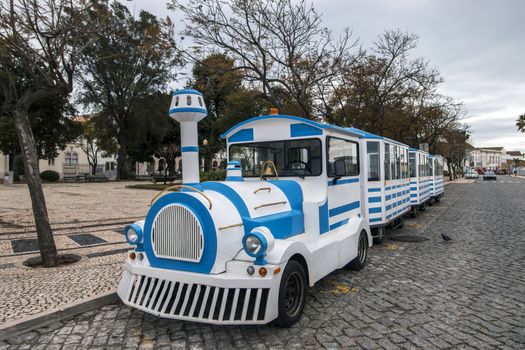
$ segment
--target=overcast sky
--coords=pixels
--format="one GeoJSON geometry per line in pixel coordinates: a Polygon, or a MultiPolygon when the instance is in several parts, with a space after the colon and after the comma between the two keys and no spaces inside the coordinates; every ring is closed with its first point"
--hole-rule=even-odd
{"type": "MultiPolygon", "coordinates": [[[[525,0],[313,0],[314,5],[323,15],[324,24],[337,33],[347,26],[351,28],[365,49],[370,48],[376,37],[386,29],[399,29],[419,34],[419,44],[413,55],[423,57],[440,71],[445,80],[441,88],[442,93],[464,102],[467,112],[465,120],[471,127],[472,141],[475,146],[503,146],[508,150],[525,150],[525,135],[517,132],[514,122],[519,115],[525,113],[525,0]]],[[[165,10],[165,0],[135,0],[127,3],[132,11],[134,3],[137,12],[144,9],[163,17],[169,15],[180,31],[183,27],[181,14],[165,10]]]]}

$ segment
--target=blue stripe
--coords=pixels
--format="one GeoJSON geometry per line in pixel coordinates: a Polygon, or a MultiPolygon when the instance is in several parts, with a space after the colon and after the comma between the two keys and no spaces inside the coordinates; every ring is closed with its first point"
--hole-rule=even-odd
{"type": "Polygon", "coordinates": [[[378,208],[369,208],[369,212],[370,214],[375,213],[380,213],[382,212],[382,208],[380,207],[376,207],[378,208]]]}
{"type": "Polygon", "coordinates": [[[176,107],[169,110],[169,114],[184,112],[189,112],[196,113],[207,114],[207,110],[204,108],[193,107],[189,107],[179,108],[176,107]]]}
{"type": "Polygon", "coordinates": [[[172,94],[172,96],[183,94],[190,94],[202,96],[203,94],[200,92],[196,90],[190,89],[182,89],[180,90],[174,91],[172,94]]]}
{"type": "Polygon", "coordinates": [[[243,182],[244,180],[245,179],[241,176],[228,176],[230,177],[226,177],[225,181],[226,181],[243,182]]]}
{"type": "Polygon", "coordinates": [[[328,205],[328,198],[325,203],[321,206],[319,208],[319,224],[320,234],[323,234],[329,231],[329,226],[328,205]]]}
{"type": "Polygon", "coordinates": [[[197,146],[183,146],[185,147],[181,147],[181,152],[199,152],[199,147],[197,146]]]}
{"type": "Polygon", "coordinates": [[[330,230],[336,229],[337,228],[348,223],[349,219],[348,218],[343,220],[342,220],[331,225],[330,226],[330,230]]]}
{"type": "Polygon", "coordinates": [[[368,199],[368,203],[374,203],[381,202],[381,197],[369,197],[368,199]]]}
{"type": "Polygon", "coordinates": [[[253,141],[254,139],[254,132],[253,128],[248,128],[250,129],[243,129],[230,136],[228,139],[228,142],[246,142],[253,141]]]}
{"type": "Polygon", "coordinates": [[[334,185],[333,180],[328,180],[328,186],[343,185],[344,184],[355,183],[359,182],[359,179],[357,178],[353,179],[338,180],[335,185],[334,185]]]}
{"type": "Polygon", "coordinates": [[[329,212],[329,217],[335,216],[352,210],[360,207],[360,203],[359,201],[355,201],[335,208],[330,209],[329,212]]]}
{"type": "Polygon", "coordinates": [[[381,188],[370,188],[369,187],[368,192],[380,192],[381,190],[381,188]]]}
{"type": "Polygon", "coordinates": [[[291,124],[290,127],[290,133],[291,137],[296,137],[313,136],[322,135],[323,133],[322,129],[304,123],[300,123],[298,124],[291,124]]]}
{"type": "Polygon", "coordinates": [[[369,222],[377,222],[383,220],[380,218],[371,218],[370,217],[369,222]]]}

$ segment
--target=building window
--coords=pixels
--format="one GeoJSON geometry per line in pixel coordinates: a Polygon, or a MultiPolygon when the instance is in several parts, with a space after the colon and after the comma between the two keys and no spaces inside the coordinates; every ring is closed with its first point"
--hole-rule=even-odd
{"type": "Polygon", "coordinates": [[[385,174],[385,180],[391,180],[391,176],[390,159],[390,145],[387,143],[384,144],[385,152],[384,164],[385,174]]]}
{"type": "Polygon", "coordinates": [[[55,159],[53,158],[49,158],[48,161],[48,165],[50,166],[54,166],[55,164],[55,159]]]}

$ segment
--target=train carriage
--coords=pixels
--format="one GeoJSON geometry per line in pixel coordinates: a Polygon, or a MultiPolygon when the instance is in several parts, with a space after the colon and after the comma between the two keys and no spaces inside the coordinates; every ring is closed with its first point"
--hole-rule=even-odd
{"type": "Polygon", "coordinates": [[[375,243],[381,243],[384,237],[386,226],[391,225],[395,227],[402,226],[404,216],[411,210],[408,159],[408,152],[409,146],[387,138],[353,128],[348,129],[360,134],[361,144],[363,151],[363,167],[366,171],[364,178],[365,187],[364,192],[367,198],[365,204],[375,243]]]}
{"type": "Polygon", "coordinates": [[[129,252],[117,293],[126,305],[163,317],[217,324],[258,324],[272,321],[282,326],[291,326],[301,317],[306,297],[306,288],[336,269],[347,266],[359,270],[366,264],[368,248],[372,242],[363,192],[364,180],[361,168],[359,134],[347,129],[286,115],[273,114],[252,118],[233,127],[223,135],[227,142],[228,165],[226,182],[199,182],[197,123],[208,114],[201,94],[193,89],[174,92],[169,114],[181,124],[181,146],[183,166],[183,184],[172,186],[180,192],[163,192],[155,197],[145,219],[126,226],[124,230],[127,241],[136,248],[129,252]]]}
{"type": "Polygon", "coordinates": [[[432,155],[430,160],[431,168],[432,179],[431,183],[430,196],[433,201],[439,202],[441,197],[444,195],[444,178],[443,174],[444,166],[444,160],[442,156],[436,155],[432,155]]]}
{"type": "Polygon", "coordinates": [[[430,161],[431,159],[429,153],[418,149],[410,148],[409,150],[410,176],[410,201],[412,209],[411,213],[412,217],[416,215],[416,209],[424,210],[427,203],[430,199],[432,182],[433,178],[431,172],[430,161]]]}

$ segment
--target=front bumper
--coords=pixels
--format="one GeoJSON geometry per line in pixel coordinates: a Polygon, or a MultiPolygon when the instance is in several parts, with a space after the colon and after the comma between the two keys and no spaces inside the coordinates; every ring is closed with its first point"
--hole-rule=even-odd
{"type": "Polygon", "coordinates": [[[259,277],[256,272],[252,277],[242,273],[250,263],[237,261],[230,262],[227,271],[233,271],[215,275],[210,275],[155,268],[147,266],[136,266],[128,261],[124,266],[122,279],[117,292],[124,304],[161,317],[215,324],[265,324],[275,319],[278,314],[277,301],[281,274],[274,275],[273,272],[277,265],[266,265],[268,273],[266,277],[259,277]]]}

